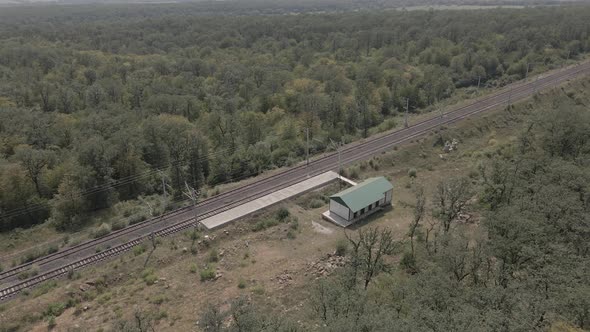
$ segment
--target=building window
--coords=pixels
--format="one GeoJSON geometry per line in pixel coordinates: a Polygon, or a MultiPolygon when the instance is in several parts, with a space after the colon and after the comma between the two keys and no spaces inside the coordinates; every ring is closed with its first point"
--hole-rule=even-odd
{"type": "Polygon", "coordinates": [[[361,215],[365,213],[365,208],[361,209],[360,213],[361,215]]]}
{"type": "Polygon", "coordinates": [[[358,212],[355,212],[353,218],[357,218],[358,212]]]}

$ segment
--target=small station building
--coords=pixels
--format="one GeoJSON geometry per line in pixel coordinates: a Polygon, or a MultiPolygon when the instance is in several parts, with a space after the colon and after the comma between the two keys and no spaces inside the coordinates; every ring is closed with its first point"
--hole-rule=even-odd
{"type": "Polygon", "coordinates": [[[338,193],[330,197],[329,210],[323,213],[323,218],[344,227],[348,226],[387,206],[391,205],[393,186],[385,177],[374,177],[366,180],[356,185],[338,193]]]}

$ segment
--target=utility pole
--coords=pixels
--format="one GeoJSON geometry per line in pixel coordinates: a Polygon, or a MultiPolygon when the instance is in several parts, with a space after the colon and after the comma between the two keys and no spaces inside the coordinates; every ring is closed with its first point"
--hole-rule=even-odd
{"type": "Polygon", "coordinates": [[[407,128],[409,127],[408,122],[409,105],[409,98],[406,98],[406,107],[405,118],[404,127],[407,128]]]}
{"type": "Polygon", "coordinates": [[[159,172],[161,176],[162,186],[164,197],[165,201],[167,199],[166,182],[164,174],[162,171],[159,171],[159,172]]]}
{"type": "Polygon", "coordinates": [[[308,177],[309,175],[309,163],[310,165],[309,156],[309,127],[307,127],[305,128],[306,134],[306,167],[308,170],[308,177]]]}
{"type": "Polygon", "coordinates": [[[187,198],[191,200],[194,207],[194,220],[195,218],[194,228],[195,232],[199,230],[201,228],[200,225],[198,218],[197,207],[198,199],[200,195],[200,191],[198,191],[191,187],[185,181],[186,192],[185,190],[184,194],[187,198]]]}
{"type": "Polygon", "coordinates": [[[150,203],[150,202],[141,197],[140,196],[140,201],[145,204],[149,213],[150,218],[154,216],[154,211],[153,207],[150,203]]]}
{"type": "Polygon", "coordinates": [[[340,189],[342,186],[341,174],[342,172],[341,153],[341,148],[343,144],[342,142],[337,143],[335,142],[330,138],[330,140],[332,144],[336,150],[338,154],[338,176],[340,189]]]}
{"type": "Polygon", "coordinates": [[[527,68],[525,76],[525,81],[528,77],[528,73],[529,75],[531,65],[539,64],[543,64],[542,62],[536,61],[534,62],[528,62],[527,64],[527,68]]]}
{"type": "Polygon", "coordinates": [[[481,80],[481,76],[482,75],[478,76],[478,80],[477,89],[479,92],[481,80]]]}

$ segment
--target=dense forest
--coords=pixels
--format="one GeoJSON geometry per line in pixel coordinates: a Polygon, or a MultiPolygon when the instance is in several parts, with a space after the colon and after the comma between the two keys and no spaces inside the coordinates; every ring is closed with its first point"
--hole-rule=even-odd
{"type": "Polygon", "coordinates": [[[522,122],[515,140],[510,143],[498,145],[475,157],[477,166],[470,176],[442,179],[432,194],[425,194],[420,185],[416,186],[412,220],[406,238],[397,241],[398,231],[363,226],[356,235],[352,231],[344,244],[337,247],[336,253],[346,257],[348,263],[335,273],[314,283],[309,297],[301,307],[309,308],[309,319],[296,321],[268,314],[269,309],[245,298],[238,298],[229,306],[220,307],[212,305],[199,316],[198,322],[204,331],[351,331],[586,331],[590,326],[590,243],[590,113],[587,97],[580,97],[583,93],[569,92],[553,100],[545,99],[548,106],[535,109],[537,114],[522,122]],[[469,211],[483,216],[477,226],[460,220],[459,216],[469,203],[469,211]],[[474,196],[476,202],[468,203],[474,196]]]}
{"type": "Polygon", "coordinates": [[[0,18],[0,231],[29,226],[49,220],[59,230],[70,230],[84,225],[87,213],[144,195],[162,194],[162,176],[176,200],[181,199],[185,183],[198,188],[255,175],[269,169],[292,164],[305,154],[304,130],[309,127],[313,152],[325,151],[328,138],[349,141],[394,127],[396,117],[408,99],[411,113],[476,87],[496,87],[525,77],[530,72],[556,67],[590,50],[590,7],[466,11],[412,11],[356,12],[331,14],[214,16],[184,14],[161,4],[134,11],[124,7],[65,7],[45,11],[35,7],[3,9],[0,18]]]}

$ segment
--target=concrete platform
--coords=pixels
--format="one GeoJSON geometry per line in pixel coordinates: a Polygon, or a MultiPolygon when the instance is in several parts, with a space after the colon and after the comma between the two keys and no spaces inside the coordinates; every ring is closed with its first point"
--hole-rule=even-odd
{"type": "Polygon", "coordinates": [[[346,220],[338,215],[328,210],[327,212],[322,213],[323,220],[324,219],[344,228],[348,227],[349,226],[355,222],[357,220],[352,220],[350,221],[346,220]]]}
{"type": "Polygon", "coordinates": [[[363,219],[365,219],[372,214],[382,210],[384,206],[379,206],[357,218],[352,220],[347,220],[336,214],[331,212],[329,210],[323,213],[322,214],[323,219],[324,219],[344,228],[345,228],[363,219]]]}
{"type": "Polygon", "coordinates": [[[353,186],[357,185],[357,183],[345,177],[342,177],[341,175],[340,180],[342,181],[349,184],[349,185],[353,186]]]}
{"type": "MultiPolygon", "coordinates": [[[[246,203],[200,221],[208,229],[213,229],[224,225],[230,222],[248,215],[278,203],[285,200],[323,186],[333,181],[337,181],[339,177],[337,173],[332,171],[328,171],[317,176],[310,178],[288,187],[246,203]]],[[[350,180],[341,176],[341,180],[350,183],[355,183],[350,180]]]]}

